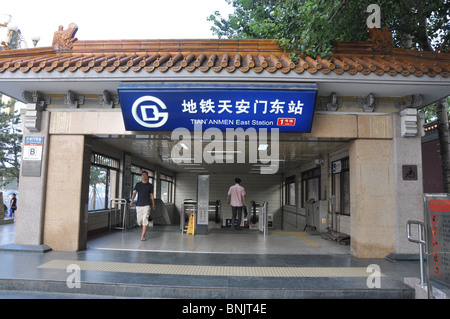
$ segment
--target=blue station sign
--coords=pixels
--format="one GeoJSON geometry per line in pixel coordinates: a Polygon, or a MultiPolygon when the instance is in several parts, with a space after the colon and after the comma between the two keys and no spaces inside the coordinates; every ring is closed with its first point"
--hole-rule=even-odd
{"type": "Polygon", "coordinates": [[[310,132],[313,116],[317,90],[316,85],[274,85],[216,84],[163,84],[120,84],[118,90],[126,131],[145,131],[149,130],[170,131],[179,128],[185,128],[191,131],[200,126],[203,131],[209,128],[217,128],[223,131],[229,128],[279,129],[279,132],[310,132]]]}

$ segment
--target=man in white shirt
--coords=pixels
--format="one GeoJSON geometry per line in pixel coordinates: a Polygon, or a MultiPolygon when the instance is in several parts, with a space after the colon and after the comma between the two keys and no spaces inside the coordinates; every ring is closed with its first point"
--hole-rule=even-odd
{"type": "Polygon", "coordinates": [[[236,230],[240,230],[241,221],[242,217],[242,212],[243,206],[246,206],[246,202],[245,197],[246,193],[244,187],[240,186],[241,180],[240,178],[235,178],[235,185],[231,186],[228,192],[227,199],[227,203],[232,206],[232,224],[236,230]],[[237,214],[237,220],[235,219],[237,214]]]}

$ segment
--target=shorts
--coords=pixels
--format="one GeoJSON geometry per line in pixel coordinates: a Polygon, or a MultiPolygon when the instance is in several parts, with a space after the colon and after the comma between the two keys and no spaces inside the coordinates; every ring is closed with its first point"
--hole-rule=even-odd
{"type": "Polygon", "coordinates": [[[140,226],[148,226],[149,224],[148,219],[149,221],[150,209],[150,205],[146,205],[148,206],[136,206],[137,218],[137,224],[140,226]]]}

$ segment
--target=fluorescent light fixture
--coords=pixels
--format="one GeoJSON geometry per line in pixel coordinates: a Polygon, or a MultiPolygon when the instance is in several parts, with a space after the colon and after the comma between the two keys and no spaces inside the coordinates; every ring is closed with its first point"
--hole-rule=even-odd
{"type": "Polygon", "coordinates": [[[185,145],[187,144],[181,143],[179,144],[183,149],[187,149],[185,150],[190,149],[185,145]]]}
{"type": "Polygon", "coordinates": [[[261,151],[267,150],[269,145],[267,144],[261,144],[258,146],[258,150],[261,151]]]}

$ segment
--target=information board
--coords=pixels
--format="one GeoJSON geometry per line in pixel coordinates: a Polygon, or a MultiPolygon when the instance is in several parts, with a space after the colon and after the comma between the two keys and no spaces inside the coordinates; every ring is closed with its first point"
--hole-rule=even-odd
{"type": "Polygon", "coordinates": [[[427,238],[427,257],[428,275],[431,280],[450,287],[450,194],[425,194],[424,198],[425,212],[425,219],[427,238]]]}

